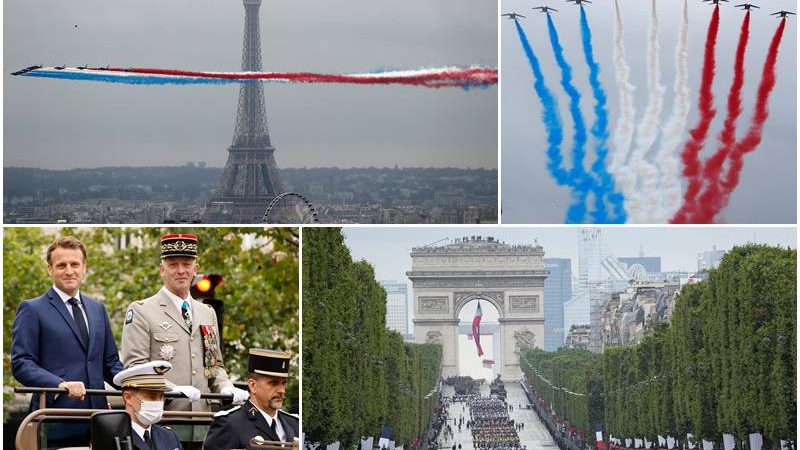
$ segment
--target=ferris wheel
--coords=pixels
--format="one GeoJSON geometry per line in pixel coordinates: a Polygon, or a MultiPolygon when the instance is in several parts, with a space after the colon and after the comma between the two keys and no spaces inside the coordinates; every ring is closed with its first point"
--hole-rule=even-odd
{"type": "Polygon", "coordinates": [[[278,224],[306,224],[319,223],[316,210],[312,204],[302,195],[292,192],[285,192],[274,197],[267,207],[262,220],[263,223],[278,224]]]}

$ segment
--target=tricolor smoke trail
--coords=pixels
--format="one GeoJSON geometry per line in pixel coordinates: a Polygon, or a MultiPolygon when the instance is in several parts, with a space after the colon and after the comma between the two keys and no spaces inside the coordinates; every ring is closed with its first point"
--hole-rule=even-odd
{"type": "MultiPolygon", "coordinates": [[[[684,196],[684,205],[690,205],[694,204],[702,183],[700,176],[701,172],[701,165],[699,154],[703,147],[711,123],[716,113],[713,106],[714,100],[712,87],[715,74],[715,51],[719,25],[719,6],[715,5],[714,11],[708,29],[705,50],[699,101],[698,105],[700,114],[698,123],[690,132],[690,140],[685,144],[682,154],[684,169],[683,174],[688,178],[689,184],[684,196]]],[[[676,223],[685,223],[689,219],[682,208],[670,221],[676,223]]]]}
{"type": "Polygon", "coordinates": [[[521,44],[529,62],[534,78],[534,89],[542,105],[542,117],[546,128],[548,145],[547,153],[548,161],[548,169],[555,180],[560,185],[570,185],[570,176],[563,166],[563,156],[560,151],[563,140],[563,132],[560,115],[556,99],[545,83],[544,76],[541,70],[540,64],[521,25],[515,20],[515,24],[521,44]]]}
{"type": "Polygon", "coordinates": [[[727,114],[722,131],[718,137],[720,148],[706,162],[703,168],[702,178],[707,184],[706,189],[697,203],[684,205],[685,212],[690,222],[695,223],[708,221],[696,216],[704,210],[708,211],[707,206],[717,198],[722,188],[721,181],[723,166],[736,142],[736,125],[742,110],[742,91],[744,83],[745,67],[744,68],[746,50],[749,38],[750,11],[747,11],[742,23],[736,53],[734,67],[734,75],[727,101],[727,114]]]}
{"type": "Polygon", "coordinates": [[[222,84],[261,81],[295,83],[331,83],[381,85],[397,84],[432,88],[455,87],[465,88],[490,86],[497,84],[498,74],[496,68],[472,66],[467,68],[451,67],[349,74],[323,74],[304,72],[291,73],[277,72],[214,72],[137,68],[71,68],[37,67],[22,70],[13,74],[25,76],[147,85],[182,84],[222,84]]]}
{"type": "Polygon", "coordinates": [[[586,201],[589,191],[594,183],[584,169],[583,162],[585,155],[585,148],[587,137],[584,119],[580,107],[580,101],[581,95],[572,82],[572,68],[565,59],[556,29],[551,17],[547,14],[548,31],[554,56],[561,71],[561,84],[570,100],[569,108],[573,123],[574,133],[573,138],[572,167],[570,174],[575,193],[574,200],[567,213],[567,223],[583,223],[586,212],[586,201]]]}
{"type": "Polygon", "coordinates": [[[676,151],[687,123],[690,106],[687,76],[688,56],[688,0],[684,0],[683,19],[680,25],[678,43],[675,54],[675,77],[673,89],[674,95],[672,110],[669,121],[662,131],[661,145],[656,155],[656,164],[660,166],[659,181],[659,194],[660,198],[655,206],[653,221],[659,223],[666,223],[680,208],[681,190],[680,161],[676,151]]]}
{"type": "Polygon", "coordinates": [[[633,127],[636,110],[634,103],[633,94],[636,89],[630,81],[630,67],[625,60],[625,28],[619,8],[619,0],[614,0],[615,19],[613,56],[614,64],[614,71],[619,89],[619,117],[614,133],[614,151],[611,156],[611,170],[618,180],[629,171],[622,169],[628,159],[628,154],[631,149],[631,142],[633,138],[633,127]]]}
{"type": "Polygon", "coordinates": [[[658,29],[658,20],[655,0],[652,0],[648,43],[646,56],[647,62],[647,76],[648,102],[642,119],[642,123],[637,132],[636,144],[630,158],[629,164],[633,173],[637,175],[638,180],[631,192],[625,192],[629,212],[633,221],[639,223],[649,221],[648,212],[655,206],[657,194],[658,169],[646,159],[647,154],[657,138],[659,121],[663,104],[664,89],[660,81],[658,29]]]}
{"type": "Polygon", "coordinates": [[[606,196],[614,208],[615,217],[613,223],[623,223],[627,220],[623,203],[624,197],[615,191],[614,182],[606,166],[608,131],[608,114],[606,104],[606,94],[599,80],[600,68],[593,55],[591,31],[584,7],[581,5],[581,32],[585,59],[590,70],[589,79],[595,101],[594,108],[596,119],[591,129],[592,134],[596,140],[595,145],[596,158],[591,168],[598,178],[594,191],[596,199],[595,208],[593,215],[594,223],[608,223],[613,220],[609,218],[605,205],[606,196]]]}
{"type": "Polygon", "coordinates": [[[714,198],[709,198],[709,207],[703,210],[697,218],[698,222],[712,222],[716,216],[727,204],[733,191],[738,184],[744,156],[755,149],[761,143],[763,127],[769,115],[768,104],[770,95],[775,85],[775,70],[779,48],[787,21],[783,17],[772,39],[764,65],[760,84],[758,88],[755,109],[748,132],[742,139],[738,141],[730,152],[730,162],[726,176],[721,184],[722,192],[714,198]]]}

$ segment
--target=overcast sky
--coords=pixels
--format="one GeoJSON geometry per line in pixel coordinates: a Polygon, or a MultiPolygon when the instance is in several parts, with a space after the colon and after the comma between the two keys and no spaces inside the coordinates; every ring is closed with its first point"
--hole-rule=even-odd
{"type": "MultiPolygon", "coordinates": [[[[465,236],[493,236],[509,244],[533,244],[535,239],[542,245],[546,257],[572,258],[572,269],[577,272],[578,236],[578,227],[510,227],[506,226],[502,228],[491,227],[471,228],[418,227],[410,228],[386,227],[376,228],[356,227],[344,228],[344,234],[354,260],[365,260],[373,264],[378,280],[395,280],[410,284],[404,272],[411,270],[410,252],[413,247],[423,246],[448,238],[452,239],[465,236]]],[[[796,227],[716,227],[710,226],[696,227],[673,226],[669,227],[603,227],[602,236],[616,257],[639,256],[641,248],[645,256],[660,256],[662,260],[662,270],[697,270],[696,253],[709,250],[714,246],[718,249],[728,250],[735,245],[750,242],[796,247],[796,227]]],[[[445,241],[436,245],[445,245],[445,241]]]]}
{"type": "MultiPolygon", "coordinates": [[[[4,2],[4,166],[20,166],[56,169],[116,165],[179,165],[189,161],[206,161],[210,166],[223,167],[233,134],[239,86],[131,86],[9,76],[10,72],[35,64],[76,66],[87,65],[230,71],[241,69],[244,10],[241,0],[141,0],[133,2],[110,2],[106,0],[9,0],[4,2]]],[[[325,166],[382,166],[497,167],[497,87],[466,91],[459,89],[432,89],[397,86],[292,85],[266,84],[267,115],[278,167],[325,166]]],[[[270,71],[359,72],[391,68],[414,68],[477,64],[497,67],[497,3],[483,0],[323,0],[293,1],[264,1],[260,11],[263,68],[270,71]]]]}
{"type": "MultiPolygon", "coordinates": [[[[545,131],[542,124],[541,106],[533,90],[533,76],[512,21],[504,20],[501,24],[502,138],[502,188],[504,223],[563,223],[569,200],[569,190],[556,185],[545,167],[545,131]]],[[[764,139],[756,151],[746,157],[740,184],[720,217],[723,223],[796,223],[796,38],[796,19],[788,20],[780,49],[777,68],[777,83],[769,104],[770,116],[764,128],[764,139]]],[[[532,6],[548,4],[560,10],[553,15],[568,62],[573,66],[573,81],[583,96],[581,106],[589,127],[594,119],[587,67],[583,59],[579,27],[579,9],[559,1],[502,0],[502,12],[516,11],[528,17],[520,21],[542,66],[547,85],[558,98],[566,144],[571,146],[572,122],[568,114],[568,100],[559,84],[560,74],[551,50],[544,15],[531,10],[532,6]]],[[[780,9],[796,10],[796,0],[770,0],[753,2],[763,7],[751,15],[750,41],[747,50],[742,116],[739,121],[740,137],[749,122],[767,48],[779,21],[768,14],[780,9]]],[[[645,57],[651,2],[643,0],[620,0],[625,30],[626,56],[632,84],[636,86],[636,120],[640,121],[647,102],[645,57]]],[[[720,7],[720,25],[717,47],[717,74],[714,86],[717,114],[708,136],[707,144],[715,141],[725,117],[725,104],[732,77],[732,69],[743,13],[733,7],[734,2],[720,7]]],[[[612,60],[612,42],[614,26],[613,0],[595,0],[586,9],[593,36],[594,55],[601,67],[600,78],[608,97],[612,136],[618,114],[618,95],[612,60]]],[[[674,75],[674,57],[683,2],[679,0],[657,0],[657,9],[659,21],[661,81],[666,90],[661,119],[666,121],[671,113],[674,75]]],[[[689,0],[689,64],[688,71],[691,106],[688,128],[693,127],[697,118],[697,102],[706,33],[713,8],[697,0],[689,0]]],[[[707,145],[705,155],[716,150],[716,145],[707,145]]]]}

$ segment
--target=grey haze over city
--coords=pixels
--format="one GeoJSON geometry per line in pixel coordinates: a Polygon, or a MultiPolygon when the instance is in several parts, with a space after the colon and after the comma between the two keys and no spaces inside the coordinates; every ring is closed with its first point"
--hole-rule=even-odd
{"type": "MultiPolygon", "coordinates": [[[[35,167],[53,169],[84,167],[174,165],[203,161],[212,167],[223,167],[233,133],[239,86],[137,86],[14,77],[8,73],[34,64],[174,68],[193,70],[238,71],[241,67],[244,9],[241,1],[191,0],[126,2],[50,0],[12,0],[4,3],[4,129],[4,167],[35,167]]],[[[397,86],[267,84],[265,90],[268,121],[278,167],[390,167],[497,167],[497,89],[433,89],[397,86]]],[[[497,67],[497,19],[495,3],[476,0],[415,0],[400,2],[384,0],[264,1],[260,8],[263,70],[295,72],[347,73],[392,69],[479,65],[497,67]]]]}
{"type": "MultiPolygon", "coordinates": [[[[557,185],[547,170],[546,139],[541,106],[533,88],[534,78],[512,21],[504,19],[501,24],[502,138],[502,190],[504,223],[563,223],[570,202],[568,189],[557,185]]],[[[764,127],[763,140],[757,149],[745,157],[740,183],[719,220],[726,223],[796,223],[797,137],[797,21],[791,18],[787,22],[777,60],[775,89],[769,99],[769,117],[764,127]]],[[[581,106],[588,130],[594,120],[593,101],[581,43],[578,8],[560,1],[534,3],[524,0],[501,0],[502,13],[514,11],[528,16],[520,22],[540,62],[547,86],[558,99],[564,133],[564,149],[571,149],[573,135],[568,99],[559,83],[561,75],[550,45],[545,15],[530,9],[535,5],[548,4],[559,11],[552,14],[567,60],[573,68],[573,82],[582,95],[581,106]]],[[[746,51],[742,109],[738,129],[740,139],[749,125],[768,47],[779,21],[769,13],[782,9],[796,12],[797,2],[793,0],[770,0],[755,3],[762,8],[751,12],[749,44],[746,51]]],[[[727,96],[731,86],[736,48],[744,13],[732,6],[741,2],[720,3],[720,24],[716,49],[716,75],[713,88],[717,112],[700,157],[704,159],[717,150],[717,137],[725,121],[727,96]]],[[[618,0],[623,21],[627,63],[630,67],[630,81],[634,86],[635,123],[640,124],[648,101],[646,49],[652,1],[638,0],[618,0]]],[[[600,80],[607,95],[610,135],[609,146],[613,149],[614,131],[620,116],[619,91],[613,63],[614,0],[597,0],[585,6],[592,32],[594,56],[600,65],[600,80]]],[[[665,91],[660,126],[668,121],[673,108],[675,69],[675,52],[683,9],[683,0],[657,0],[660,82],[665,91]]],[[[713,6],[698,0],[688,0],[688,82],[690,109],[687,125],[680,142],[679,151],[697,121],[703,52],[713,6]]],[[[587,168],[594,159],[592,144],[587,149],[587,168]]]]}
{"type": "MultiPolygon", "coordinates": [[[[578,273],[578,227],[505,227],[501,229],[492,227],[467,227],[407,228],[385,227],[377,228],[347,227],[342,230],[354,260],[365,260],[374,266],[377,280],[395,280],[409,285],[409,298],[413,298],[411,285],[404,273],[411,270],[411,248],[429,245],[445,245],[453,239],[471,236],[493,237],[512,245],[532,245],[537,241],[543,248],[546,258],[572,258],[572,271],[578,273]]],[[[636,257],[643,251],[643,256],[660,256],[662,271],[695,271],[697,267],[696,254],[714,249],[728,250],[737,245],[755,243],[796,248],[796,227],[693,227],[673,226],[669,227],[602,227],[603,239],[615,257],[636,257]]]]}

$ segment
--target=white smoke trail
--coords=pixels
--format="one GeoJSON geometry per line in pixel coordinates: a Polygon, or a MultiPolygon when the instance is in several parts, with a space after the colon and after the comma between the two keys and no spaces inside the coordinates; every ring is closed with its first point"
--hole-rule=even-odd
{"type": "Polygon", "coordinates": [[[662,131],[661,147],[656,155],[656,163],[661,167],[658,192],[659,196],[658,208],[653,210],[652,220],[659,223],[666,223],[679,209],[682,201],[681,184],[681,162],[678,152],[678,147],[683,136],[689,114],[690,104],[687,75],[688,41],[688,21],[687,0],[684,1],[683,19],[680,26],[678,44],[676,48],[675,59],[674,103],[669,121],[662,131]]]}
{"type": "Polygon", "coordinates": [[[637,178],[637,183],[642,185],[633,190],[633,195],[628,199],[630,218],[631,222],[642,223],[648,220],[649,211],[655,206],[647,203],[650,198],[654,199],[657,191],[658,168],[646,160],[647,153],[654,143],[658,135],[660,118],[663,105],[664,88],[661,84],[660,77],[658,29],[658,20],[655,0],[652,1],[647,53],[647,75],[648,103],[644,113],[640,127],[638,127],[635,145],[630,157],[629,166],[637,178]],[[653,193],[648,194],[648,189],[653,193]]]}
{"type": "Polygon", "coordinates": [[[630,150],[633,134],[633,127],[635,115],[634,96],[635,86],[631,84],[629,78],[630,68],[626,62],[624,40],[624,25],[621,15],[618,0],[615,0],[615,21],[613,55],[613,60],[619,93],[619,105],[620,111],[614,134],[614,150],[609,156],[609,169],[616,179],[617,185],[627,199],[635,189],[636,178],[625,166],[630,150]]]}

